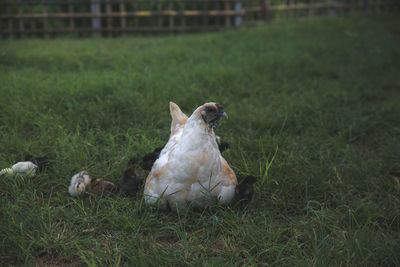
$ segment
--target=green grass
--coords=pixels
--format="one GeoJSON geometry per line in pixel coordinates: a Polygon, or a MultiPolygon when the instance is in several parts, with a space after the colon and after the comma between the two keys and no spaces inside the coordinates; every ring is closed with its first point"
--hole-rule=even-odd
{"type": "Polygon", "coordinates": [[[0,168],[9,167],[12,162],[28,153],[36,155],[53,154],[53,169],[32,179],[0,178],[0,265],[42,265],[155,266],[159,265],[226,266],[250,265],[289,266],[400,266],[400,188],[389,172],[400,169],[400,22],[397,17],[357,17],[297,22],[293,21],[230,32],[170,37],[72,40],[17,40],[0,41],[0,168]],[[247,209],[219,208],[202,212],[189,211],[179,214],[162,213],[144,206],[142,200],[116,196],[73,199],[66,194],[71,175],[85,167],[95,176],[117,182],[131,156],[144,154],[167,141],[170,121],[168,106],[170,100],[177,102],[187,114],[206,101],[216,101],[223,104],[229,116],[216,132],[233,147],[224,155],[238,174],[260,175],[254,200],[247,209]]]}

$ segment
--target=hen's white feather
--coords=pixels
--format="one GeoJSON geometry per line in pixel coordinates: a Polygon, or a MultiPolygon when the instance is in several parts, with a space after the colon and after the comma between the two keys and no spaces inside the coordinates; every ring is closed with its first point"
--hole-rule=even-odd
{"type": "Polygon", "coordinates": [[[191,205],[197,207],[204,207],[216,202],[223,204],[227,204],[232,201],[237,182],[235,174],[221,155],[216,142],[216,138],[213,129],[209,127],[201,117],[201,111],[204,105],[197,108],[189,118],[182,112],[176,104],[170,102],[170,107],[172,119],[171,128],[171,134],[168,142],[160,154],[160,156],[154,164],[150,173],[146,181],[144,192],[146,203],[151,204],[159,203],[162,208],[169,206],[175,207],[179,209],[191,205]]]}

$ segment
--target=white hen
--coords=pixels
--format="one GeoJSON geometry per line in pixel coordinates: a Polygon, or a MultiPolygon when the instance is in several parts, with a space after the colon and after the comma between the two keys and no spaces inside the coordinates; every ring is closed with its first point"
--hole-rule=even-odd
{"type": "Polygon", "coordinates": [[[160,156],[154,164],[147,178],[144,191],[145,198],[145,202],[149,204],[154,204],[159,203],[161,208],[174,207],[179,209],[191,205],[195,207],[205,207],[215,202],[222,204],[229,204],[233,199],[237,183],[237,179],[235,174],[226,161],[221,155],[217,145],[214,130],[220,118],[226,114],[223,110],[222,106],[216,103],[207,103],[197,108],[189,118],[185,115],[175,103],[170,102],[170,110],[172,119],[171,128],[171,134],[168,142],[160,154],[160,156]]]}

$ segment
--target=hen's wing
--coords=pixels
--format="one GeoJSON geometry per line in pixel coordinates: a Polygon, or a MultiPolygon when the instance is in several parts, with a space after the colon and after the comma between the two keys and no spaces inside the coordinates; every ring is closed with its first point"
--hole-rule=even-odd
{"type": "Polygon", "coordinates": [[[223,204],[229,204],[233,199],[235,193],[235,189],[237,185],[237,178],[235,173],[231,168],[225,159],[224,159],[221,154],[220,158],[222,167],[220,176],[221,178],[221,188],[220,193],[218,197],[220,203],[223,204]]]}

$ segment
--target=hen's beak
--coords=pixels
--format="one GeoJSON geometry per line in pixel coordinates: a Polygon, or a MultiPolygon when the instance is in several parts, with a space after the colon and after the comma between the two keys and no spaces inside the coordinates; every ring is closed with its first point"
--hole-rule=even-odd
{"type": "Polygon", "coordinates": [[[228,114],[225,112],[224,111],[221,115],[221,117],[223,117],[228,118],[228,114]]]}

